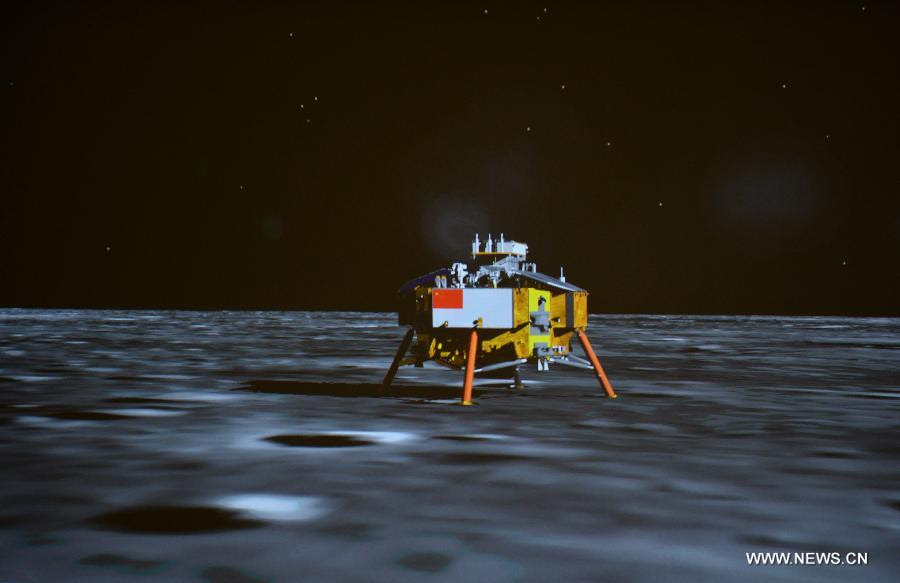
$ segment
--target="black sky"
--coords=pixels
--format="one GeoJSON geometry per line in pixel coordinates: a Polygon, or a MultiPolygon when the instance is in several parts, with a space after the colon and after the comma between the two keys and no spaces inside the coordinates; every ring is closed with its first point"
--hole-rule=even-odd
{"type": "Polygon", "coordinates": [[[478,2],[277,3],[23,2],[4,5],[3,154],[0,306],[393,309],[393,292],[405,280],[464,257],[475,228],[528,242],[540,270],[554,275],[563,264],[570,280],[590,290],[593,312],[857,314],[899,314],[900,164],[900,12],[896,3],[870,2],[478,2]]]}

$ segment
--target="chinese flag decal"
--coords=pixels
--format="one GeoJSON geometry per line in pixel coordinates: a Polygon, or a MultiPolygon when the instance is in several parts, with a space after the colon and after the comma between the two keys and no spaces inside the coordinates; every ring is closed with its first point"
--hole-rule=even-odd
{"type": "Polygon", "coordinates": [[[442,289],[433,289],[432,306],[434,308],[453,309],[463,309],[463,289],[450,289],[442,288],[442,289]]]}

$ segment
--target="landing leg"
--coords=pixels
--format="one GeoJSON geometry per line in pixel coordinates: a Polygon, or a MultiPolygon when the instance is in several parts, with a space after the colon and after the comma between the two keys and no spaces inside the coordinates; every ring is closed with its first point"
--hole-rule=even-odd
{"type": "Polygon", "coordinates": [[[383,381],[383,388],[385,389],[389,388],[398,369],[400,362],[406,354],[412,339],[414,332],[414,328],[409,328],[406,334],[401,342],[393,361],[383,381]]]}
{"type": "Polygon", "coordinates": [[[472,388],[474,377],[474,373],[477,348],[477,332],[473,329],[470,335],[466,365],[463,398],[460,405],[472,405],[472,388]]]}
{"type": "Polygon", "coordinates": [[[603,369],[598,359],[591,346],[590,342],[584,332],[579,330],[578,332],[578,336],[584,350],[592,364],[597,375],[607,394],[611,398],[616,398],[617,396],[609,382],[603,369]]]}
{"type": "Polygon", "coordinates": [[[514,383],[513,387],[516,389],[520,389],[524,388],[519,370],[519,367],[515,367],[514,372],[514,383]]]}

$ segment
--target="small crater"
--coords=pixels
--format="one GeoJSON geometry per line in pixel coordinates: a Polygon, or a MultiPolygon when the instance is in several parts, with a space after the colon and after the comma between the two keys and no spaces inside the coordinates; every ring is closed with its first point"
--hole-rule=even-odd
{"type": "Polygon", "coordinates": [[[888,507],[889,507],[897,511],[900,511],[900,499],[896,500],[893,500],[886,503],[888,507]]]}
{"type": "Polygon", "coordinates": [[[676,348],[677,351],[685,353],[696,353],[701,352],[704,350],[702,348],[694,346],[683,346],[685,347],[676,348]]]}
{"type": "Polygon", "coordinates": [[[784,540],[766,535],[750,534],[738,536],[738,538],[741,542],[752,545],[763,546],[782,546],[788,543],[784,540]]]}
{"type": "Polygon", "coordinates": [[[852,452],[845,451],[839,450],[820,450],[813,453],[815,457],[830,459],[854,459],[858,457],[857,455],[852,452]]]}
{"type": "Polygon", "coordinates": [[[105,377],[106,378],[111,380],[120,381],[138,381],[144,378],[140,376],[126,375],[110,375],[105,377]]]}
{"type": "Polygon", "coordinates": [[[434,435],[434,439],[454,441],[489,441],[489,439],[485,437],[472,435],[434,435]]]}
{"type": "Polygon", "coordinates": [[[103,529],[129,533],[166,534],[196,534],[255,528],[263,525],[263,522],[240,517],[236,512],[213,507],[193,506],[140,506],[113,511],[92,517],[91,522],[103,529]]]}
{"type": "Polygon", "coordinates": [[[873,453],[894,456],[900,455],[900,446],[896,442],[892,443],[887,441],[882,441],[869,444],[866,449],[873,453]]]}
{"type": "Polygon", "coordinates": [[[134,571],[145,571],[157,568],[164,564],[160,561],[135,559],[120,555],[104,553],[86,556],[79,561],[80,564],[87,565],[109,567],[120,567],[134,571]]]}
{"type": "Polygon", "coordinates": [[[60,410],[41,413],[42,416],[63,420],[107,421],[112,420],[119,420],[132,419],[132,417],[113,413],[108,413],[97,411],[73,410],[60,410]]]}
{"type": "Polygon", "coordinates": [[[201,470],[206,467],[203,463],[192,461],[176,461],[166,462],[155,464],[150,464],[148,467],[157,469],[171,471],[179,471],[192,472],[201,470]]]}
{"type": "Polygon", "coordinates": [[[443,570],[451,563],[452,558],[446,555],[439,553],[424,552],[422,553],[414,553],[408,554],[398,559],[397,563],[407,568],[415,571],[435,573],[443,570]]]}
{"type": "Polygon", "coordinates": [[[267,441],[281,445],[292,447],[332,448],[345,447],[355,447],[371,445],[375,442],[352,435],[340,434],[284,434],[263,438],[267,441]]]}
{"type": "Polygon", "coordinates": [[[23,542],[29,546],[40,546],[60,544],[64,540],[49,532],[28,532],[23,535],[23,542]]]}

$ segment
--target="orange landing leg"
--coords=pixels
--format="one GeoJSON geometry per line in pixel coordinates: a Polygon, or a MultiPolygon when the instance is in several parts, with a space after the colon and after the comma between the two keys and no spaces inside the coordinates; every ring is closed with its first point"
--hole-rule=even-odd
{"type": "Polygon", "coordinates": [[[410,328],[404,337],[398,349],[391,366],[388,371],[383,381],[382,387],[385,389],[389,388],[398,369],[400,363],[407,351],[411,342],[414,333],[414,329],[410,328]]]}
{"type": "Polygon", "coordinates": [[[520,371],[517,365],[514,370],[514,374],[513,385],[515,389],[523,389],[524,387],[521,377],[520,371]]]}
{"type": "Polygon", "coordinates": [[[617,398],[617,396],[608,380],[606,375],[585,333],[579,330],[578,332],[578,336],[584,350],[593,366],[596,373],[608,397],[613,398],[617,398]]]}
{"type": "Polygon", "coordinates": [[[473,404],[471,400],[472,396],[472,388],[474,377],[475,364],[477,348],[477,332],[473,329],[470,335],[466,365],[463,399],[460,404],[467,406],[473,404]]]}

